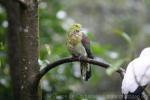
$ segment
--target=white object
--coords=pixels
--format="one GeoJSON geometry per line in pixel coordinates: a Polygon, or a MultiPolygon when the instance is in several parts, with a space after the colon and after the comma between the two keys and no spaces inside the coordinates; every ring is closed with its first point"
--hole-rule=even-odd
{"type": "Polygon", "coordinates": [[[135,59],[128,64],[124,78],[122,82],[122,93],[125,95],[125,99],[127,95],[130,91],[130,93],[134,93],[135,91],[138,87],[139,86],[144,86],[150,83],[150,47],[143,49],[139,57],[135,59]]]}

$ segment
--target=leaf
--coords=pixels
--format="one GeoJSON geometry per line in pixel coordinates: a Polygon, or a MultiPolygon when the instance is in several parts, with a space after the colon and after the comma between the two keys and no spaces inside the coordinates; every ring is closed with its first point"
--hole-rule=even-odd
{"type": "Polygon", "coordinates": [[[132,39],[131,38],[127,33],[120,30],[115,30],[114,32],[118,35],[125,39],[128,44],[131,45],[132,45],[132,39]]]}
{"type": "Polygon", "coordinates": [[[46,44],[45,43],[45,47],[47,51],[48,56],[49,55],[51,55],[51,50],[50,45],[46,44]]]}

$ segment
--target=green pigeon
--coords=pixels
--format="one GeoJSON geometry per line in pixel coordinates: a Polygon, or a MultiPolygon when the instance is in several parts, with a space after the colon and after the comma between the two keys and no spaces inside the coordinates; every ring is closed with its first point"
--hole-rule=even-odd
{"type": "MultiPolygon", "coordinates": [[[[84,57],[93,59],[93,56],[91,52],[90,45],[90,40],[89,40],[87,35],[83,32],[81,30],[81,25],[79,24],[73,24],[70,28],[67,34],[67,47],[69,51],[72,55],[74,57],[84,57]]],[[[85,62],[81,62],[80,65],[81,71],[81,75],[83,80],[88,81],[88,80],[91,76],[91,66],[90,64],[85,62]]]]}

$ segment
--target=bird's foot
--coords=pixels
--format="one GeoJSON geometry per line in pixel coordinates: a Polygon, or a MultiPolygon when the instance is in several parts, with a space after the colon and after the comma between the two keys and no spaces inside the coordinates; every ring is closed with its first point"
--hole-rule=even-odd
{"type": "Polygon", "coordinates": [[[78,58],[79,60],[84,59],[86,59],[86,57],[82,55],[81,54],[78,58]]]}

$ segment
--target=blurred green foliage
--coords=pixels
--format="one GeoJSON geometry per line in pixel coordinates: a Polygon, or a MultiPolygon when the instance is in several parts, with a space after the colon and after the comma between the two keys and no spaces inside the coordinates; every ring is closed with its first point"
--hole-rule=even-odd
{"type": "Polygon", "coordinates": [[[7,33],[6,35],[7,31],[7,27],[8,25],[6,13],[4,9],[0,6],[0,100],[11,100],[12,98],[12,86],[9,74],[9,69],[7,55],[7,37],[6,39],[7,33]]]}
{"type": "MultiPolygon", "coordinates": [[[[57,15],[60,10],[63,10],[63,8],[61,4],[58,0],[50,0],[52,1],[47,1],[43,2],[39,5],[40,21],[40,63],[43,68],[47,63],[49,63],[55,61],[64,57],[71,56],[68,52],[66,48],[66,40],[65,42],[66,36],[66,31],[68,31],[63,28],[63,20],[58,18],[57,15]]],[[[83,93],[83,97],[81,92],[74,92],[74,88],[73,90],[72,87],[76,88],[76,85],[79,85],[84,84],[80,78],[80,73],[79,64],[77,63],[72,63],[70,64],[65,64],[60,67],[54,69],[47,74],[41,83],[43,89],[44,97],[47,100],[51,99],[55,100],[60,98],[60,100],[70,100],[70,96],[71,97],[73,97],[71,99],[80,100],[85,97],[83,93]],[[78,67],[78,69],[74,68],[77,67],[78,67]],[[78,73],[77,75],[75,74],[78,73]]],[[[98,55],[96,56],[101,55],[106,56],[106,54],[105,54],[108,48],[110,48],[110,46],[102,46],[99,44],[93,41],[94,42],[91,41],[91,47],[94,53],[98,55]]],[[[93,75],[91,80],[90,83],[94,85],[98,84],[98,80],[100,79],[101,74],[99,74],[99,72],[95,70],[93,70],[93,75]]],[[[96,40],[92,32],[89,32],[88,34],[91,40],[96,40]]],[[[79,88],[79,91],[82,91],[82,89],[80,90],[79,88]]]]}

